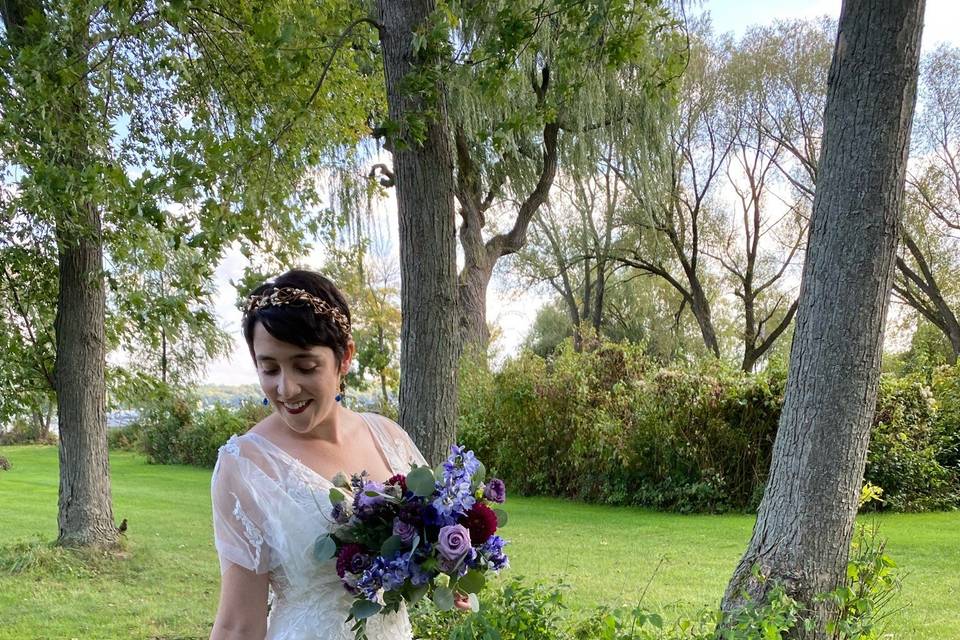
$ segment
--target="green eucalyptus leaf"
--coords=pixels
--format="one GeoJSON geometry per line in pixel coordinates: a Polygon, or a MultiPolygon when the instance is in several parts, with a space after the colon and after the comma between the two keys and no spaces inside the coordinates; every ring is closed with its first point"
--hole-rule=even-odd
{"type": "Polygon", "coordinates": [[[411,605],[415,604],[425,596],[429,589],[429,585],[418,586],[412,587],[406,597],[407,602],[411,605]]]}
{"type": "Polygon", "coordinates": [[[479,466],[477,471],[473,475],[471,479],[473,487],[475,487],[486,480],[486,469],[485,465],[481,462],[479,462],[479,466]]]}
{"type": "Polygon", "coordinates": [[[427,497],[433,494],[435,490],[435,478],[434,474],[429,467],[416,467],[407,475],[406,480],[407,486],[409,490],[419,497],[427,497]]]}
{"type": "Polygon", "coordinates": [[[475,569],[471,569],[457,581],[457,588],[461,591],[472,594],[479,593],[485,584],[485,577],[483,573],[475,569]]]}
{"type": "Polygon", "coordinates": [[[440,587],[433,590],[431,598],[437,608],[442,611],[447,611],[454,608],[454,593],[449,587],[440,587]]]}
{"type": "Polygon", "coordinates": [[[508,521],[508,517],[507,512],[501,509],[492,509],[497,518],[497,524],[498,528],[505,527],[508,521]]]}
{"type": "Polygon", "coordinates": [[[380,554],[386,558],[389,558],[402,549],[404,545],[400,537],[396,535],[392,535],[386,540],[381,547],[380,554]]]}
{"type": "Polygon", "coordinates": [[[378,603],[367,600],[358,600],[353,603],[349,614],[356,620],[363,620],[378,614],[383,607],[378,603]]]}
{"type": "Polygon", "coordinates": [[[328,534],[317,538],[314,545],[313,554],[315,559],[319,562],[325,562],[333,558],[336,554],[337,548],[335,540],[328,534]]]}

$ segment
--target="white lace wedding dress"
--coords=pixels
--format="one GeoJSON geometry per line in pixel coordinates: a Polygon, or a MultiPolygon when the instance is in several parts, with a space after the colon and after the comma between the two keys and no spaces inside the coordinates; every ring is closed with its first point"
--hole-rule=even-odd
{"type": "MultiPolygon", "coordinates": [[[[331,505],[327,495],[332,483],[260,435],[249,433],[230,439],[220,450],[212,481],[214,534],[222,572],[232,563],[259,573],[268,573],[272,595],[266,638],[270,640],[352,640],[354,635],[346,621],[352,600],[336,573],[334,559],[320,564],[313,558],[313,546],[317,537],[329,530],[331,505]]],[[[361,414],[394,473],[407,473],[412,463],[425,464],[424,458],[407,435],[387,419],[375,414],[361,414]]],[[[367,634],[370,640],[411,640],[412,632],[406,610],[402,608],[398,613],[375,616],[368,621],[367,634]]]]}

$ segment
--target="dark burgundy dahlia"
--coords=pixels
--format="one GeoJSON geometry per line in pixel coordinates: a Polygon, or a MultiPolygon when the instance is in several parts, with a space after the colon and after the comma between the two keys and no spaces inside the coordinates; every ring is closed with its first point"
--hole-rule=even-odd
{"type": "Polygon", "coordinates": [[[406,477],[402,474],[396,474],[389,479],[386,483],[388,485],[399,485],[404,493],[407,491],[406,477]]]}
{"type": "Polygon", "coordinates": [[[497,517],[493,510],[484,504],[477,502],[460,520],[460,524],[464,525],[469,530],[472,545],[476,546],[484,543],[497,531],[497,517]]]}
{"type": "Polygon", "coordinates": [[[360,574],[371,565],[372,559],[364,547],[358,544],[351,543],[343,546],[338,554],[336,566],[337,573],[340,578],[343,578],[347,572],[355,574],[360,574]]]}

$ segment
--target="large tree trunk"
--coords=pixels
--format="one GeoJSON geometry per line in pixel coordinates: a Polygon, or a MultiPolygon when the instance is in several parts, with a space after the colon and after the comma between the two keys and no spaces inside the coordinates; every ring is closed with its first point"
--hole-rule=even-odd
{"type": "MultiPolygon", "coordinates": [[[[102,241],[100,213],[93,204],[84,200],[80,187],[72,199],[68,193],[51,204],[55,210],[59,265],[59,287],[56,322],[56,360],[54,378],[58,407],[60,480],[58,524],[60,544],[75,546],[101,546],[113,543],[118,535],[113,522],[105,416],[105,291],[102,267],[102,241]]],[[[41,151],[52,170],[79,177],[89,156],[83,115],[88,100],[85,81],[59,73],[66,67],[63,60],[48,61],[49,68],[59,69],[44,80],[64,90],[44,116],[44,130],[34,132],[41,151]]],[[[9,0],[0,5],[7,35],[15,51],[43,44],[48,35],[43,6],[38,0],[9,0]]],[[[88,54],[88,21],[82,16],[75,16],[62,55],[74,65],[74,72],[88,54]]]]}
{"type": "Polygon", "coordinates": [[[457,282],[453,166],[447,120],[444,87],[437,84],[432,105],[421,97],[404,92],[403,79],[419,68],[412,49],[414,32],[424,24],[436,7],[433,0],[377,1],[383,51],[389,116],[400,128],[399,136],[391,141],[398,201],[400,262],[401,266],[401,340],[400,421],[429,461],[436,463],[448,455],[450,445],[454,442],[457,411],[457,369],[459,353],[457,282]],[[411,118],[426,120],[425,137],[421,142],[411,138],[408,125],[411,118]]]}
{"type": "Polygon", "coordinates": [[[58,225],[60,275],[56,327],[57,354],[55,371],[57,390],[60,439],[59,543],[72,546],[111,544],[117,536],[112,513],[108,454],[105,417],[105,293],[102,270],[102,244],[99,213],[90,205],[81,205],[78,216],[66,216],[58,225]],[[74,225],[82,229],[80,233],[69,230],[74,225]]]}
{"type": "Polygon", "coordinates": [[[797,637],[827,638],[823,625],[832,612],[829,603],[813,604],[813,595],[836,588],[844,579],[877,391],[884,324],[892,281],[910,131],[915,97],[924,0],[846,0],[842,7],[835,51],[829,77],[822,152],[785,398],[768,481],[751,542],[728,586],[722,605],[727,613],[745,605],[747,596],[762,602],[775,581],[784,584],[788,593],[810,604],[816,631],[797,637]],[[750,573],[755,564],[769,580],[758,583],[750,573]]]}
{"type": "MultiPolygon", "coordinates": [[[[481,232],[485,225],[485,213],[493,200],[479,191],[479,179],[476,166],[471,158],[468,142],[459,130],[457,134],[457,148],[459,188],[458,192],[463,220],[459,235],[464,257],[464,267],[459,276],[459,296],[462,330],[462,346],[484,361],[489,345],[490,334],[486,322],[486,294],[496,263],[500,258],[518,252],[525,246],[528,228],[541,205],[545,203],[557,172],[559,123],[549,122],[543,128],[543,145],[539,178],[535,186],[520,205],[511,229],[484,242],[481,232]]],[[[549,70],[545,68],[540,71],[539,86],[535,88],[541,97],[549,86],[549,70]]]]}

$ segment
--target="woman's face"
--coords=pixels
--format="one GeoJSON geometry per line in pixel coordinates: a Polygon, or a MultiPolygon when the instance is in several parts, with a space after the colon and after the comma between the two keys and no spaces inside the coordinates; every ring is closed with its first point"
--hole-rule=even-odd
{"type": "Polygon", "coordinates": [[[352,340],[348,345],[343,360],[338,367],[333,350],[325,346],[311,346],[307,349],[276,339],[259,322],[254,326],[253,347],[260,384],[265,395],[273,403],[282,419],[290,429],[299,433],[308,433],[331,416],[337,407],[336,396],[339,392],[341,376],[347,373],[354,350],[352,340]]]}

